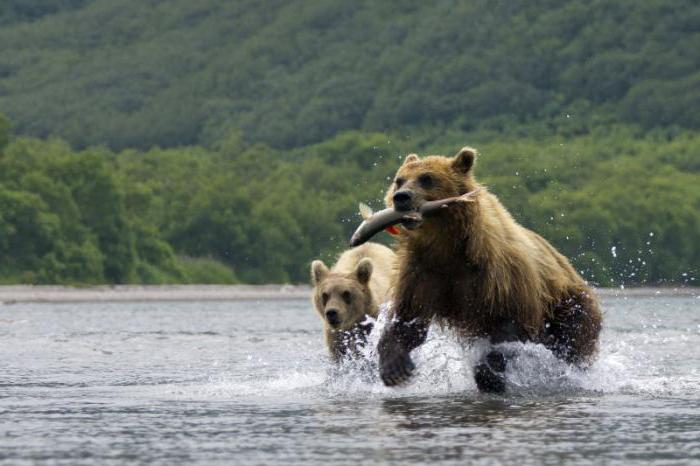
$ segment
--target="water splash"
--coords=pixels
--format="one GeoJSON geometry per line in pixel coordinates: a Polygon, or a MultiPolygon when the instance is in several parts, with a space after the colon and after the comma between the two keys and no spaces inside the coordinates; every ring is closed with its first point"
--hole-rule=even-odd
{"type": "MultiPolygon", "coordinates": [[[[216,372],[203,384],[172,387],[171,394],[184,397],[223,398],[237,397],[348,398],[390,398],[455,395],[470,398],[481,397],[474,381],[473,369],[483,358],[490,346],[485,339],[465,342],[451,331],[432,327],[426,342],[411,353],[417,369],[409,384],[399,387],[384,387],[378,376],[378,356],[376,350],[381,332],[387,322],[386,305],[377,319],[370,319],[373,325],[367,345],[360,349],[361,358],[344,360],[339,364],[333,364],[322,349],[298,359],[291,367],[264,361],[264,357],[252,361],[238,373],[216,372]]],[[[611,329],[604,333],[598,358],[588,369],[573,367],[558,359],[541,344],[515,342],[498,345],[510,357],[506,373],[507,397],[535,398],[561,395],[605,395],[609,394],[663,396],[685,396],[700,391],[700,379],[697,369],[691,369],[683,376],[668,373],[656,354],[652,363],[651,353],[675,340],[675,336],[655,327],[652,332],[636,333],[611,329]]],[[[685,337],[700,341],[700,335],[691,332],[685,337]]]]}

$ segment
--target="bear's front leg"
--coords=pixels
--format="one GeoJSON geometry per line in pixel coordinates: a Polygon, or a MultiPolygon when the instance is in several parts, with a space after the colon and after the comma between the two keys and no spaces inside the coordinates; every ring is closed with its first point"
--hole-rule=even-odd
{"type": "MultiPolygon", "coordinates": [[[[507,364],[507,360],[503,352],[493,349],[486,354],[483,362],[477,365],[474,370],[475,381],[480,392],[501,394],[505,392],[506,387],[505,376],[505,372],[507,364]]],[[[513,321],[506,321],[496,326],[493,330],[490,336],[490,343],[495,344],[512,341],[525,340],[527,337],[526,333],[513,321]]]]}
{"type": "Polygon", "coordinates": [[[386,386],[395,386],[405,383],[411,376],[415,368],[409,354],[411,350],[423,343],[427,337],[428,325],[417,320],[406,322],[396,317],[386,328],[379,342],[378,348],[379,356],[380,376],[386,386]]]}

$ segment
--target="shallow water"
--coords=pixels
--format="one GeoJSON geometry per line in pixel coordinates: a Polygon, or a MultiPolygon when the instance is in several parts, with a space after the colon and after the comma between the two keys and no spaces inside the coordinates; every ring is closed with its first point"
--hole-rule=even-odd
{"type": "Polygon", "coordinates": [[[420,372],[409,386],[399,389],[384,388],[362,364],[349,364],[334,372],[325,358],[320,322],[306,300],[279,301],[41,304],[0,305],[0,462],[11,464],[33,463],[252,464],[424,464],[429,462],[499,464],[628,464],[639,461],[666,464],[700,463],[700,298],[693,296],[604,297],[606,319],[599,359],[587,373],[560,364],[537,345],[512,345],[518,356],[508,370],[508,396],[500,397],[477,394],[470,370],[484,348],[479,342],[466,348],[450,334],[432,330],[428,343],[413,353],[420,372]]]}

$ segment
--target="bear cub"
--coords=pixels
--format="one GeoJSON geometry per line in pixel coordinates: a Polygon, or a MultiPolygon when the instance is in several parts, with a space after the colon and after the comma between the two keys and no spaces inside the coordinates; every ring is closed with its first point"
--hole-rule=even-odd
{"type": "Polygon", "coordinates": [[[395,266],[396,257],[394,252],[387,247],[376,243],[365,243],[364,245],[345,251],[330,270],[321,260],[314,260],[311,265],[311,280],[314,287],[313,302],[317,312],[323,320],[326,342],[332,359],[337,362],[347,356],[354,357],[359,355],[358,349],[364,345],[372,327],[371,323],[365,323],[367,315],[376,319],[380,304],[389,299],[389,291],[395,266]]]}

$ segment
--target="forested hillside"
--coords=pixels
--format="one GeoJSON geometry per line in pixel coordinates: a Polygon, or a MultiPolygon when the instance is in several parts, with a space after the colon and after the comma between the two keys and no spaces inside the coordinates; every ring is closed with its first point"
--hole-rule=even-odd
{"type": "MultiPolygon", "coordinates": [[[[379,133],[345,133],[330,140],[287,153],[262,145],[246,145],[234,134],[213,150],[198,147],[145,151],[129,150],[117,153],[103,148],[74,152],[65,142],[19,138],[0,149],[0,281],[11,283],[157,283],[306,282],[309,260],[320,255],[328,259],[341,250],[360,221],[356,203],[361,200],[377,207],[402,154],[414,147],[413,141],[398,141],[379,133]]],[[[663,132],[644,136],[637,130],[619,126],[576,137],[528,138],[496,137],[486,134],[452,134],[430,147],[432,152],[452,154],[464,139],[477,141],[482,153],[477,169],[481,179],[498,195],[520,221],[537,230],[569,256],[588,279],[599,285],[694,283],[700,261],[700,187],[698,183],[700,135],[687,132],[676,134],[670,142],[663,132]]]]}
{"type": "Polygon", "coordinates": [[[524,225],[535,229],[568,255],[586,278],[597,285],[697,284],[700,246],[700,3],[689,1],[601,1],[343,2],[339,0],[238,1],[140,0],[4,0],[0,5],[0,283],[251,283],[307,281],[309,261],[319,256],[328,259],[341,250],[360,219],[356,207],[360,200],[379,208],[386,185],[406,152],[452,154],[466,143],[481,150],[476,173],[524,225]]]}
{"type": "Polygon", "coordinates": [[[0,12],[0,84],[0,109],[15,122],[17,132],[42,137],[58,135],[79,148],[102,143],[115,149],[165,147],[198,144],[211,146],[232,128],[241,130],[245,140],[287,149],[321,141],[347,129],[411,133],[417,128],[470,130],[484,125],[508,126],[530,121],[557,123],[563,115],[575,115],[585,126],[619,120],[648,128],[673,125],[700,130],[700,3],[692,0],[619,0],[514,2],[510,0],[420,2],[313,0],[226,1],[214,0],[4,0],[0,12]]]}

